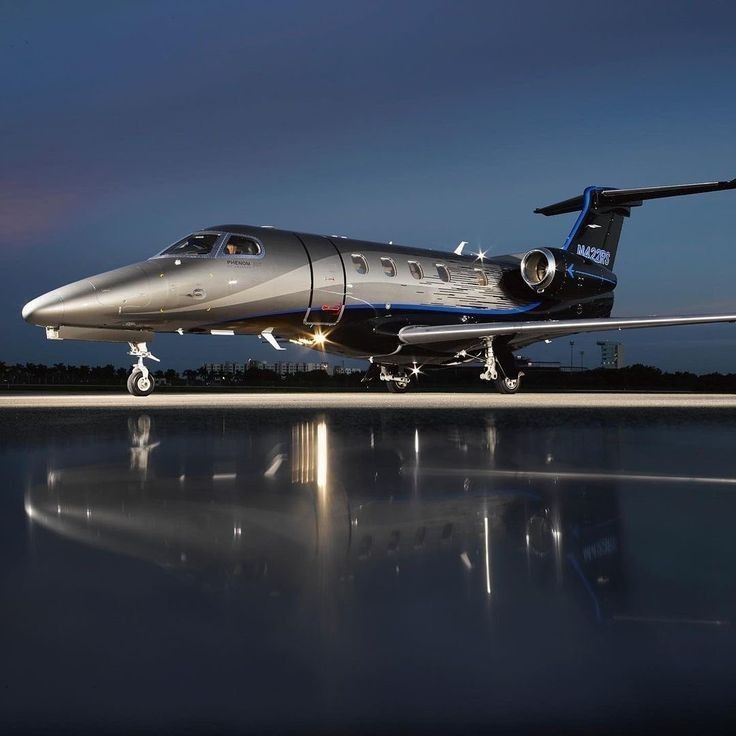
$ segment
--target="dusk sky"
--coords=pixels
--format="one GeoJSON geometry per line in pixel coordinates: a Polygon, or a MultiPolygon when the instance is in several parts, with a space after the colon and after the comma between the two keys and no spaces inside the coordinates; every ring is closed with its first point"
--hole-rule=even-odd
{"type": "MultiPolygon", "coordinates": [[[[0,2],[0,266],[4,278],[0,302],[0,361],[127,365],[126,345],[45,341],[42,329],[23,323],[19,312],[26,301],[64,283],[149,257],[187,232],[218,222],[243,222],[449,249],[462,240],[496,254],[562,244],[575,216],[540,217],[532,209],[578,194],[589,184],[630,187],[736,178],[736,5],[732,2],[418,2],[138,2],[0,2]]],[[[734,228],[736,191],[645,203],[625,224],[617,259],[616,316],[736,311],[734,228]]],[[[736,325],[615,333],[625,344],[626,360],[679,370],[736,372],[736,325]]],[[[261,359],[314,360],[317,354],[293,349],[277,356],[257,338],[157,336],[152,348],[164,368],[196,367],[207,361],[261,359]]],[[[540,359],[569,361],[568,339],[525,351],[540,359]]],[[[575,338],[589,365],[597,363],[596,334],[575,338]]]]}

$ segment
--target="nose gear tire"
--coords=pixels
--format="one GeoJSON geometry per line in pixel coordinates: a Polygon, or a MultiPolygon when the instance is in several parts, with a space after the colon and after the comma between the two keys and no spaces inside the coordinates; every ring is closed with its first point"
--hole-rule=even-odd
{"type": "Polygon", "coordinates": [[[131,373],[127,381],[127,388],[130,393],[135,396],[145,396],[150,395],[153,391],[155,386],[155,382],[152,375],[144,376],[142,371],[135,370],[131,373]]]}

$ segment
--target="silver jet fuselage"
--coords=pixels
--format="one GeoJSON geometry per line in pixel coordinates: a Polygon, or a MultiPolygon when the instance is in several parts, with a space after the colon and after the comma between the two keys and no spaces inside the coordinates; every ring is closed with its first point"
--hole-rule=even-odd
{"type": "Polygon", "coordinates": [[[610,292],[578,300],[574,303],[544,301],[530,290],[520,276],[521,255],[489,258],[479,254],[458,255],[438,251],[238,225],[221,225],[201,231],[189,237],[210,237],[212,244],[208,253],[178,252],[175,245],[148,260],[84,279],[50,292],[28,303],[23,310],[24,319],[47,328],[85,328],[65,336],[93,339],[113,339],[134,341],[134,332],[157,332],[257,334],[269,329],[277,336],[309,344],[324,336],[318,344],[327,351],[360,357],[391,355],[395,364],[408,364],[416,360],[441,363],[448,360],[447,350],[403,348],[396,335],[401,326],[467,323],[559,315],[608,316],[613,302],[610,292]],[[253,242],[252,253],[229,253],[228,249],[231,238],[253,242]]]}

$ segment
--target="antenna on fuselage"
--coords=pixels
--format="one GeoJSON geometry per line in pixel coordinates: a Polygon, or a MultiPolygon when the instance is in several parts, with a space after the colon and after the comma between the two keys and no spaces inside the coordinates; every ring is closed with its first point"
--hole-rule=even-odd
{"type": "Polygon", "coordinates": [[[458,245],[454,250],[454,254],[457,255],[462,255],[463,250],[465,245],[469,244],[468,243],[467,241],[461,241],[458,245]]]}

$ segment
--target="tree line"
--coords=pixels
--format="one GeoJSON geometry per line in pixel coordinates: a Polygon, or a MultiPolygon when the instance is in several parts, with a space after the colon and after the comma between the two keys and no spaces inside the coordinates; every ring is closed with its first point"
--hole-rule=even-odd
{"type": "MultiPolygon", "coordinates": [[[[598,369],[574,372],[545,369],[528,369],[523,379],[524,387],[533,390],[654,390],[736,392],[736,374],[711,373],[702,375],[686,372],[666,372],[654,367],[638,364],[615,370],[598,369]]],[[[280,387],[297,386],[355,388],[361,386],[362,374],[332,375],[320,370],[282,376],[271,370],[252,368],[244,372],[232,373],[211,371],[204,367],[177,372],[173,369],[151,371],[161,385],[177,387],[280,387]]],[[[15,386],[124,386],[131,369],[108,364],[103,366],[71,365],[60,363],[50,365],[30,363],[7,364],[0,361],[0,386],[7,388],[15,386]]],[[[419,379],[420,385],[428,389],[461,388],[483,391],[489,387],[479,379],[479,366],[441,370],[425,369],[419,379]]],[[[380,382],[374,380],[372,386],[381,386],[380,382]]]]}

